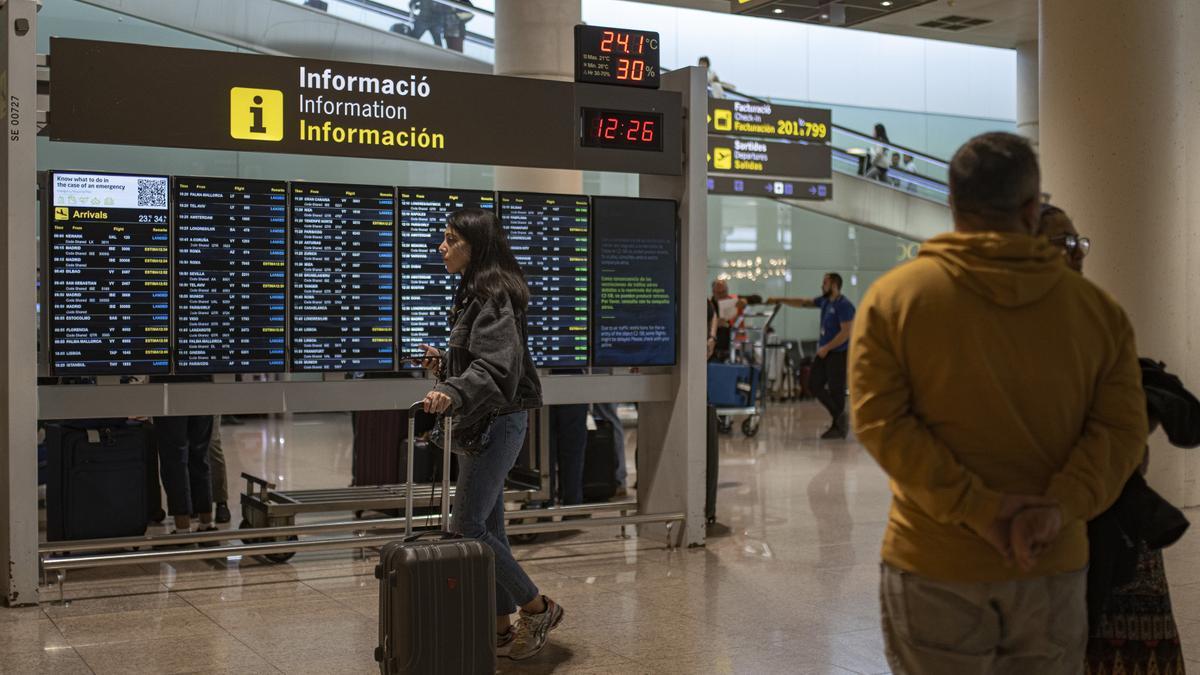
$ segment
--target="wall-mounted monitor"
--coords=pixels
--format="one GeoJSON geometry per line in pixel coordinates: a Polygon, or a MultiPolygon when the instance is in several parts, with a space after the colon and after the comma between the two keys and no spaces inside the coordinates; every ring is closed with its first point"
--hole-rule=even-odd
{"type": "Polygon", "coordinates": [[[395,190],[391,186],[291,183],[291,370],[343,372],[393,370],[395,366],[395,307],[396,301],[395,190]]]}
{"type": "Polygon", "coordinates": [[[677,364],[678,304],[678,223],[676,202],[667,200],[596,197],[592,199],[592,366],[605,367],[664,366],[677,364]]]}
{"type": "Polygon", "coordinates": [[[169,181],[167,176],[55,171],[49,174],[49,209],[47,222],[50,371],[56,376],[93,375],[167,374],[170,370],[170,234],[169,181]]]}
{"type": "Polygon", "coordinates": [[[175,310],[174,353],[176,373],[253,373],[284,372],[286,365],[287,333],[287,182],[229,178],[174,177],[172,193],[175,200],[174,252],[175,256],[175,310]]]}
{"type": "Polygon", "coordinates": [[[525,273],[531,293],[529,316],[529,348],[535,364],[545,368],[580,368],[588,366],[588,326],[589,202],[587,196],[512,192],[500,194],[500,216],[510,244],[525,273]]]}
{"type": "MultiPolygon", "coordinates": [[[[448,216],[451,212],[465,208],[495,209],[496,196],[493,192],[401,187],[398,192],[398,212],[400,255],[400,284],[399,309],[401,358],[421,355],[420,344],[445,348],[449,335],[448,316],[459,277],[448,273],[437,250],[443,238],[448,216]]],[[[400,366],[415,368],[417,364],[401,361],[400,366]]]]}

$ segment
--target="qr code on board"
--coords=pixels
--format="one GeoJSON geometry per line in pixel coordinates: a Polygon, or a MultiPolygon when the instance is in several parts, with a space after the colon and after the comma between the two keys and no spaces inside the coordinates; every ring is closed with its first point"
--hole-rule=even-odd
{"type": "Polygon", "coordinates": [[[137,179],[137,203],[138,207],[166,208],[167,204],[167,200],[166,181],[158,179],[137,179]]]}

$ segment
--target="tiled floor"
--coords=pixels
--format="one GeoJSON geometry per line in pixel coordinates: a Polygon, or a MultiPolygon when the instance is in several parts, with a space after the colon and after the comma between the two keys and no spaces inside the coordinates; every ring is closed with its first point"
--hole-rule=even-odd
{"type": "MultiPolygon", "coordinates": [[[[649,542],[618,539],[616,531],[593,531],[517,548],[536,582],[567,609],[566,620],[543,655],[519,664],[501,661],[502,673],[885,673],[876,596],[879,542],[888,503],[887,483],[868,455],[853,442],[819,442],[822,417],[812,404],[774,407],[757,438],[728,437],[723,441],[717,531],[704,549],[668,552],[649,542]]],[[[71,574],[66,590],[70,605],[0,611],[0,673],[375,673],[377,595],[372,562],[356,560],[348,553],[299,554],[289,565],[266,565],[250,560],[99,569],[71,574]]],[[[243,470],[263,472],[292,487],[345,485],[349,475],[348,417],[306,416],[283,422],[252,421],[223,429],[233,477],[243,470]]],[[[1200,669],[1200,537],[1194,532],[1167,553],[1168,569],[1191,668],[1200,669]]]]}

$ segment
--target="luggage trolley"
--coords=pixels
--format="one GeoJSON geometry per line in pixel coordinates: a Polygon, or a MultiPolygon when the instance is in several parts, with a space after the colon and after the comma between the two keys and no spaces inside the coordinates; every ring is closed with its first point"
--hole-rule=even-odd
{"type": "Polygon", "coordinates": [[[765,384],[765,358],[767,354],[767,340],[770,328],[781,306],[777,304],[761,310],[749,308],[740,316],[740,325],[735,328],[731,346],[729,363],[709,363],[708,368],[708,403],[716,409],[719,430],[725,434],[732,430],[734,416],[747,415],[742,424],[742,432],[747,437],[754,437],[758,432],[768,399],[765,384]]]}
{"type": "MultiPolygon", "coordinates": [[[[357,519],[363,519],[363,513],[372,512],[398,517],[418,517],[435,513],[440,491],[435,482],[417,482],[410,491],[407,483],[364,485],[318,489],[282,489],[267,479],[242,472],[241,477],[245,484],[240,500],[242,518],[238,529],[256,529],[295,526],[297,515],[305,515],[350,512],[357,519]]],[[[549,460],[543,453],[543,432],[536,415],[522,457],[529,465],[514,467],[506,480],[505,493],[507,501],[524,504],[539,496],[542,477],[540,473],[549,460]]],[[[263,554],[263,559],[273,563],[284,563],[294,556],[294,552],[263,554]]],[[[285,538],[247,538],[242,541],[247,544],[289,541],[298,541],[295,535],[285,538]]],[[[413,419],[423,405],[419,402],[408,408],[409,435],[417,431],[413,419]]],[[[405,475],[414,470],[410,452],[396,448],[408,462],[405,475]]],[[[620,504],[604,504],[602,510],[619,510],[620,504]]],[[[456,489],[452,482],[448,489],[448,498],[453,499],[456,489]]],[[[525,538],[521,541],[532,541],[537,534],[513,535],[525,538]]],[[[519,523],[518,511],[511,511],[509,518],[519,523]]],[[[627,503],[624,510],[636,510],[636,503],[627,503]]]]}

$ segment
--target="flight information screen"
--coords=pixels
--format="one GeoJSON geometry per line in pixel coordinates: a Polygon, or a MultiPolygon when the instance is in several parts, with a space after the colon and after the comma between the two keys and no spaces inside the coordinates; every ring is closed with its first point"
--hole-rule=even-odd
{"type": "MultiPolygon", "coordinates": [[[[449,336],[448,316],[459,277],[448,273],[437,250],[443,238],[448,216],[451,212],[465,208],[495,209],[495,194],[491,192],[401,187],[399,191],[400,281],[401,288],[399,305],[401,358],[421,355],[420,344],[429,344],[444,349],[449,336]]],[[[401,361],[401,367],[419,367],[412,363],[401,361]]]]}
{"type": "Polygon", "coordinates": [[[526,275],[531,294],[529,314],[529,349],[536,366],[549,368],[587,367],[588,362],[588,237],[589,204],[587,196],[522,193],[500,193],[501,220],[511,246],[526,275]]]}
{"type": "Polygon", "coordinates": [[[592,305],[595,309],[592,344],[592,364],[597,367],[675,365],[678,318],[678,255],[676,203],[664,200],[595,197],[592,206],[592,236],[594,280],[592,305]]]}
{"type": "Polygon", "coordinates": [[[170,372],[170,250],[169,185],[167,176],[129,175],[68,172],[50,173],[50,211],[48,225],[50,365],[54,375],[162,374],[170,372]]]}
{"type": "Polygon", "coordinates": [[[286,365],[287,215],[287,183],[224,178],[176,177],[172,186],[176,206],[175,241],[175,373],[283,372],[286,365]]]}
{"type": "Polygon", "coordinates": [[[395,193],[392,187],[357,185],[292,183],[291,260],[292,279],[291,361],[293,371],[366,371],[394,369],[395,287],[395,193]]]}

